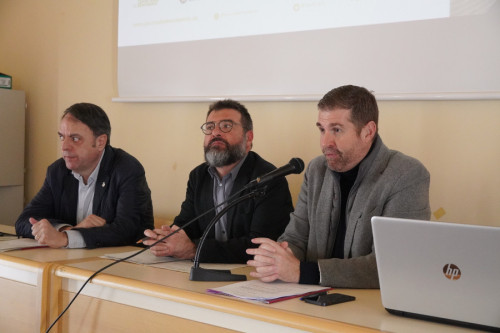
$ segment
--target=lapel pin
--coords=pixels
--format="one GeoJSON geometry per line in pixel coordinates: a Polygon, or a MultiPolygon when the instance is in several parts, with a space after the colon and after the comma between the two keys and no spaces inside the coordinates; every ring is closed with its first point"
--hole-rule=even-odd
{"type": "Polygon", "coordinates": [[[102,185],[103,189],[105,186],[105,182],[103,182],[102,185]]]}

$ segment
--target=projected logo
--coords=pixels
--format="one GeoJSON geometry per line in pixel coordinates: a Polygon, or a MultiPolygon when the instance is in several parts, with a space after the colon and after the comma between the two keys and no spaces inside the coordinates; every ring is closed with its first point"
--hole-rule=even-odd
{"type": "Polygon", "coordinates": [[[447,278],[450,280],[456,280],[460,279],[461,275],[461,272],[457,265],[451,264],[446,264],[443,268],[443,272],[446,278],[447,278]]]}
{"type": "Polygon", "coordinates": [[[137,0],[136,7],[152,6],[156,6],[158,4],[158,0],[137,0]]]}

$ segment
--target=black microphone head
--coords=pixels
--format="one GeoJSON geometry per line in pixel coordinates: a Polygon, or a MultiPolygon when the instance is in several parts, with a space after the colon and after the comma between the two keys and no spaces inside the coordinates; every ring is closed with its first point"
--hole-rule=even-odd
{"type": "Polygon", "coordinates": [[[298,158],[292,158],[289,162],[290,165],[294,167],[294,172],[292,173],[299,174],[304,170],[304,163],[302,159],[298,158]]]}

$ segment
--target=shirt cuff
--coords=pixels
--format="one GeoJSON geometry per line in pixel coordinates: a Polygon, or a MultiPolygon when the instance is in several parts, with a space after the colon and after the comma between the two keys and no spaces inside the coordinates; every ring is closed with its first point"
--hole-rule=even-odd
{"type": "Polygon", "coordinates": [[[300,271],[299,284],[315,284],[315,285],[319,284],[320,280],[320,275],[319,266],[317,262],[300,262],[300,271]]]}
{"type": "Polygon", "coordinates": [[[64,230],[66,231],[62,231],[67,234],[68,240],[68,244],[65,248],[85,248],[86,244],[80,232],[76,230],[64,230]]]}

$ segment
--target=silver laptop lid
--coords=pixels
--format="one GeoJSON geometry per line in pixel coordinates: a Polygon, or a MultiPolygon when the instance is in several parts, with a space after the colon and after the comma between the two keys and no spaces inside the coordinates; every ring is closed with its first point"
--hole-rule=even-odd
{"type": "Polygon", "coordinates": [[[500,328],[500,228],[472,225],[381,217],[372,217],[372,223],[374,242],[383,306],[387,309],[463,322],[500,328]]]}

